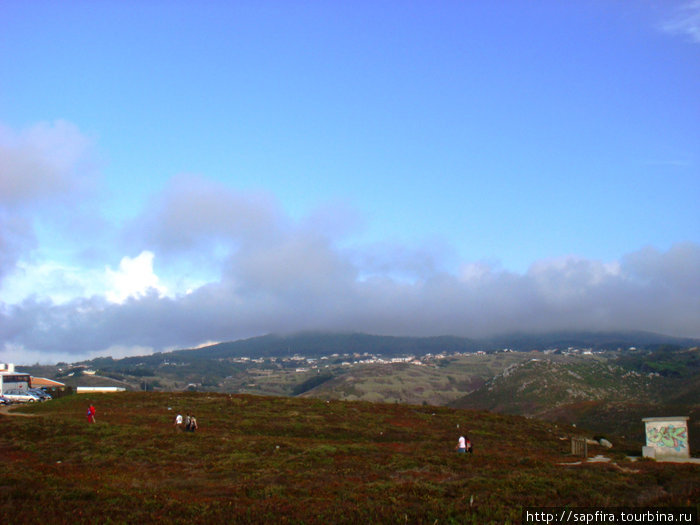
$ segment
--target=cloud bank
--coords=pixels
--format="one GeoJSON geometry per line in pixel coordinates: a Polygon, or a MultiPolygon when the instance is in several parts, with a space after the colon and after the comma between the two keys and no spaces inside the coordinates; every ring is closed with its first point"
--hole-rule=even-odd
{"type": "Polygon", "coordinates": [[[192,346],[208,340],[228,340],[270,332],[285,332],[308,329],[354,331],[382,334],[424,335],[449,334],[477,337],[516,330],[531,332],[568,329],[613,330],[640,329],[686,336],[697,336],[700,313],[700,245],[678,244],[665,253],[649,248],[628,255],[618,264],[609,265],[572,257],[535,263],[523,276],[484,265],[465,266],[461,275],[441,274],[407,284],[382,275],[362,280],[357,278],[358,270],[324,241],[293,236],[283,242],[233,256],[227,264],[227,276],[182,296],[166,297],[154,288],[116,303],[102,297],[80,298],[61,305],[33,298],[16,305],[3,305],[0,315],[0,335],[6,352],[19,349],[82,356],[109,352],[114,348],[147,348],[153,350],[192,346]]]}
{"type": "MultiPolygon", "coordinates": [[[[700,337],[700,244],[690,242],[676,244],[666,251],[646,246],[613,262],[570,256],[534,262],[526,272],[515,273],[490,263],[469,260],[457,265],[444,264],[453,255],[446,246],[406,246],[391,240],[364,246],[352,243],[351,233],[359,221],[345,210],[335,213],[327,207],[294,221],[271,194],[242,192],[200,176],[176,176],[127,224],[113,224],[109,235],[116,240],[101,259],[91,259],[92,266],[57,264],[41,248],[41,220],[70,231],[71,220],[52,220],[78,211],[68,203],[79,201],[86,191],[85,166],[91,155],[88,141],[69,124],[57,123],[23,135],[2,135],[0,222],[0,360],[24,363],[70,361],[100,355],[132,355],[278,332],[309,330],[350,331],[398,335],[456,335],[479,337],[511,331],[588,330],[648,330],[680,336],[700,337]],[[38,180],[46,187],[33,189],[38,180]]],[[[104,238],[76,235],[65,249],[79,255],[104,238]]]]}

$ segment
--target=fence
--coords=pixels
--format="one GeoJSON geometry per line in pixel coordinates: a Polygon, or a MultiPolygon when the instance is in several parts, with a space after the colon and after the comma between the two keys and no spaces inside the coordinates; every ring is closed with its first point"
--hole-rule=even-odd
{"type": "Polygon", "coordinates": [[[571,451],[572,455],[579,456],[583,456],[581,457],[587,458],[588,454],[587,445],[587,439],[579,437],[571,437],[571,451]]]}

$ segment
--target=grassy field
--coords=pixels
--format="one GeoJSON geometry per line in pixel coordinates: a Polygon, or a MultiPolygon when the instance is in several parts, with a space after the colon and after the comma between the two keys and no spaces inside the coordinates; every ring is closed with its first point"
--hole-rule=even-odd
{"type": "Polygon", "coordinates": [[[70,396],[20,410],[36,417],[0,416],[0,514],[3,523],[421,523],[519,523],[523,506],[689,506],[700,502],[700,466],[626,461],[627,453],[639,453],[642,444],[617,442],[613,452],[594,449],[593,454],[606,453],[613,462],[576,464],[570,453],[570,436],[583,434],[581,430],[515,416],[428,406],[201,393],[126,393],[86,397],[70,396]],[[201,427],[197,433],[178,432],[173,426],[175,414],[195,413],[201,427]],[[459,455],[453,450],[460,433],[466,429],[475,444],[474,456],[459,455]],[[87,424],[84,412],[91,402],[97,407],[97,424],[87,424]]]}

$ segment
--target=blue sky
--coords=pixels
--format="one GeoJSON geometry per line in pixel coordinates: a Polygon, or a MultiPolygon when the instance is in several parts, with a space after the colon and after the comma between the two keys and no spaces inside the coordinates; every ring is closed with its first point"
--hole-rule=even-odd
{"type": "Polygon", "coordinates": [[[201,2],[8,2],[0,10],[0,354],[18,361],[148,352],[280,331],[327,329],[414,335],[456,334],[477,337],[501,332],[565,329],[646,329],[700,338],[700,96],[700,2],[201,2]]]}

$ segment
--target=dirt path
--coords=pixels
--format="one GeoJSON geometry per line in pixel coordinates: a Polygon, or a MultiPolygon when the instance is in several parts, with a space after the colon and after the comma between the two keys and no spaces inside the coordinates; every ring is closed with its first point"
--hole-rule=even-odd
{"type": "Polygon", "coordinates": [[[37,414],[27,414],[16,412],[13,409],[17,407],[15,406],[2,405],[4,406],[0,406],[0,415],[7,416],[33,417],[37,417],[37,414]]]}

